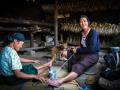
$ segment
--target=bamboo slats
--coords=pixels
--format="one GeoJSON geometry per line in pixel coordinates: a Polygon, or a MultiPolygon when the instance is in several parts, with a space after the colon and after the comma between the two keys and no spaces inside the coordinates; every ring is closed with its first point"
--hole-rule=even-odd
{"type": "Polygon", "coordinates": [[[80,29],[80,25],[75,23],[76,24],[70,23],[61,23],[61,29],[65,31],[77,32],[75,33],[80,32],[81,28],[80,29]]]}
{"type": "MultiPolygon", "coordinates": [[[[116,34],[120,33],[120,23],[118,24],[102,23],[92,22],[94,23],[91,23],[90,27],[96,29],[97,31],[98,32],[103,35],[107,35],[116,34]]],[[[79,24],[75,23],[76,24],[72,23],[62,23],[61,26],[61,30],[68,31],[72,32],[77,33],[81,31],[81,28],[79,24]]]]}
{"type": "Polygon", "coordinates": [[[91,27],[96,29],[100,34],[105,35],[118,34],[120,33],[120,22],[119,24],[115,24],[105,23],[99,23],[99,24],[95,22],[94,21],[91,25],[91,27]]]}

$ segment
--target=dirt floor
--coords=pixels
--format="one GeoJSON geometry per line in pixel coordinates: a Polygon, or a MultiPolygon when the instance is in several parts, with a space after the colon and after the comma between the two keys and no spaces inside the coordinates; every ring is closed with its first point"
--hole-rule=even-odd
{"type": "MultiPolygon", "coordinates": [[[[49,51],[50,50],[44,49],[46,50],[42,50],[34,52],[35,51],[31,52],[28,52],[20,53],[20,57],[32,59],[37,60],[41,60],[39,61],[43,64],[47,62],[48,62],[51,57],[51,55],[49,51]]],[[[23,88],[25,89],[20,89],[21,86],[12,86],[0,85],[0,90],[19,90],[17,89],[22,90],[28,90],[28,89],[23,88]]],[[[31,88],[31,84],[30,86],[28,85],[29,86],[29,90],[47,90],[51,90],[51,88],[46,88],[42,86],[43,87],[37,88],[39,87],[31,88]]],[[[93,90],[105,90],[101,88],[98,84],[97,82],[96,85],[95,83],[92,89],[93,90]]],[[[58,60],[55,65],[60,66],[66,61],[62,61],[58,60]]]]}

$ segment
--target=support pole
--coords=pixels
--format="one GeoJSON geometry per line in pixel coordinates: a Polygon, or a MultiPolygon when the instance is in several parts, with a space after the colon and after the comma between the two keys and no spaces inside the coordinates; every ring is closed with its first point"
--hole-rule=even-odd
{"type": "Polygon", "coordinates": [[[58,22],[57,18],[58,14],[57,3],[59,1],[55,0],[55,4],[54,17],[54,21],[55,25],[54,23],[55,36],[55,40],[54,43],[55,41],[55,46],[59,45],[58,44],[58,22]]]}
{"type": "Polygon", "coordinates": [[[32,32],[30,32],[30,47],[34,47],[34,43],[33,45],[34,41],[34,36],[32,32]]]}

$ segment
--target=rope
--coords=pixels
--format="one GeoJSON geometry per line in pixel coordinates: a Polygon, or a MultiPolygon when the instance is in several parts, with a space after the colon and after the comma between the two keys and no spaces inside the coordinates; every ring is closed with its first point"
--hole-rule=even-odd
{"type": "Polygon", "coordinates": [[[63,64],[60,68],[56,73],[57,74],[61,71],[62,67],[72,58],[74,54],[72,54],[64,64],[63,62],[63,64]]]}
{"type": "Polygon", "coordinates": [[[117,69],[120,61],[119,54],[120,53],[116,52],[117,60],[116,69],[117,69]]]}

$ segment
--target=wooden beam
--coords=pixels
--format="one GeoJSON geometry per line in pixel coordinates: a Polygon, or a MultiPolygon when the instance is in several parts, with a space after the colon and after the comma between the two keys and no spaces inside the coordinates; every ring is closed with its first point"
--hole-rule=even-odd
{"type": "Polygon", "coordinates": [[[0,25],[0,31],[32,31],[30,29],[26,28],[21,28],[13,27],[15,28],[11,27],[1,27],[0,25]]]}
{"type": "Polygon", "coordinates": [[[25,25],[31,26],[35,25],[46,26],[50,27],[54,25],[50,23],[48,23],[42,22],[30,20],[19,19],[9,18],[4,18],[0,17],[0,23],[11,24],[25,25]]]}
{"type": "Polygon", "coordinates": [[[58,0],[56,0],[55,3],[55,8],[54,15],[54,19],[55,25],[54,23],[55,35],[55,46],[59,45],[58,44],[58,18],[57,20],[58,13],[57,4],[58,0]]]}

